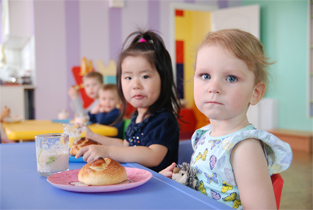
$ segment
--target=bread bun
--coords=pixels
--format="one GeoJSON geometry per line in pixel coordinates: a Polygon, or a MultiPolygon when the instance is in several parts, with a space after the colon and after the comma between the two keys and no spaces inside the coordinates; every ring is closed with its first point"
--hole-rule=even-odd
{"type": "Polygon", "coordinates": [[[90,139],[83,137],[81,138],[75,142],[74,143],[72,147],[71,146],[70,154],[74,156],[76,156],[76,155],[81,148],[86,146],[93,145],[101,145],[101,144],[90,139]]]}
{"type": "Polygon", "coordinates": [[[82,167],[78,174],[78,180],[83,183],[89,185],[110,185],[120,183],[126,180],[127,180],[127,176],[126,169],[118,162],[112,159],[108,158],[100,158],[96,160],[88,163],[82,167]]]}

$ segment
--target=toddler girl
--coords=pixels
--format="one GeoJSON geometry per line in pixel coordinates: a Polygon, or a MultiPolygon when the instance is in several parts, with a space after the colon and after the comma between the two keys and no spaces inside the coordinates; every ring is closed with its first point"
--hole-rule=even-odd
{"type": "Polygon", "coordinates": [[[110,138],[99,135],[87,130],[87,137],[101,143],[103,145],[82,148],[77,154],[77,158],[83,154],[84,161],[90,162],[100,157],[109,157],[120,162],[136,162],[152,169],[158,171],[170,165],[173,161],[177,162],[178,154],[179,131],[177,119],[180,109],[180,105],[176,88],[174,83],[172,65],[170,56],[164,45],[162,38],[154,32],[150,31],[144,32],[138,31],[129,35],[124,44],[123,48],[130,38],[134,37],[129,46],[120,55],[117,67],[117,85],[122,104],[122,116],[125,115],[127,102],[137,109],[126,131],[124,140],[110,138]]]}
{"type": "MultiPolygon", "coordinates": [[[[194,97],[197,108],[210,119],[210,124],[195,131],[192,137],[192,145],[194,152],[191,158],[191,164],[198,172],[197,176],[200,183],[200,192],[236,209],[276,209],[275,199],[270,175],[282,172],[288,168],[292,159],[292,152],[290,146],[273,135],[265,131],[256,129],[247,119],[247,112],[250,105],[256,105],[264,95],[267,79],[267,73],[265,69],[269,64],[264,56],[263,46],[259,40],[249,33],[235,29],[227,29],[209,33],[198,49],[195,66],[194,85],[194,97]]],[[[175,164],[170,166],[160,173],[170,177],[175,164]]]]}

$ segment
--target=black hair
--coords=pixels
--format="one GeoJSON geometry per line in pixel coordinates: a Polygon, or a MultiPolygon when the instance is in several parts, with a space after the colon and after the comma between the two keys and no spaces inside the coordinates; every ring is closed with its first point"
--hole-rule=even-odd
{"type": "Polygon", "coordinates": [[[172,64],[170,55],[166,49],[162,38],[156,33],[150,30],[146,31],[145,32],[139,29],[139,30],[132,33],[128,36],[123,44],[122,51],[119,57],[117,64],[117,70],[116,81],[120,98],[122,103],[121,117],[125,116],[127,103],[122,90],[121,77],[122,71],[121,67],[122,63],[126,57],[131,56],[140,56],[144,58],[149,62],[151,66],[155,67],[160,76],[161,80],[161,88],[160,95],[156,102],[150,106],[146,112],[143,117],[153,113],[163,108],[168,111],[174,114],[179,119],[180,107],[180,103],[176,87],[174,80],[172,64]],[[124,48],[127,42],[129,42],[132,37],[134,37],[131,42],[129,46],[125,49],[124,48]]]}

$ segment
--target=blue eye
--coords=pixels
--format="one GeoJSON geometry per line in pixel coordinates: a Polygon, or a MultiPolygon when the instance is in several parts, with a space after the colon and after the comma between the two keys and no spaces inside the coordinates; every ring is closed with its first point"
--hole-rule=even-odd
{"type": "Polygon", "coordinates": [[[210,75],[208,74],[202,74],[200,75],[203,80],[211,79],[210,75]]]}
{"type": "Polygon", "coordinates": [[[234,82],[238,80],[237,77],[233,76],[228,76],[227,79],[227,81],[232,82],[234,82]]]}

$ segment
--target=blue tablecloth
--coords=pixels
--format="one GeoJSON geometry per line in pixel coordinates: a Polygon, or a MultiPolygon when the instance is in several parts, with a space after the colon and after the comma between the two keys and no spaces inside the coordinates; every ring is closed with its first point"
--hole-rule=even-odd
{"type": "MultiPolygon", "coordinates": [[[[152,172],[153,176],[147,183],[135,188],[116,192],[96,193],[78,193],[62,190],[53,186],[47,182],[46,178],[39,175],[36,169],[36,155],[34,141],[27,143],[5,144],[0,145],[1,170],[0,177],[1,190],[0,209],[230,209],[230,208],[194,190],[180,184],[140,165],[136,163],[122,164],[126,167],[140,168],[152,172]]],[[[70,170],[76,169],[80,169],[85,163],[69,163],[70,170]]]]}

